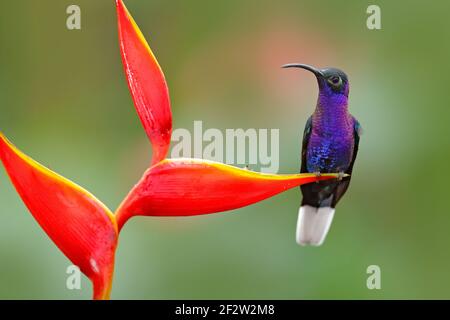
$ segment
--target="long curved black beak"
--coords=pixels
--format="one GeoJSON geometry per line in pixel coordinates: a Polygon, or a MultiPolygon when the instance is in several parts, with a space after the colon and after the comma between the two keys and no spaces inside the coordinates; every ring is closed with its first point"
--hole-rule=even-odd
{"type": "Polygon", "coordinates": [[[315,74],[316,77],[323,77],[323,73],[318,69],[309,65],[296,63],[289,63],[291,64],[286,64],[281,67],[284,68],[300,68],[305,69],[315,74]]]}

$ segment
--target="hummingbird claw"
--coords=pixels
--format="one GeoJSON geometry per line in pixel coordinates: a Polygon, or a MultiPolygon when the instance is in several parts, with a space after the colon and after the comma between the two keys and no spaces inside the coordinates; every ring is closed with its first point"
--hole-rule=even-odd
{"type": "Polygon", "coordinates": [[[345,177],[345,173],[343,171],[339,171],[341,172],[338,172],[338,175],[337,180],[340,181],[345,177]]]}
{"type": "MultiPolygon", "coordinates": [[[[314,173],[317,178],[321,177],[321,175],[320,171],[315,171],[314,173]]],[[[319,183],[319,181],[316,181],[316,183],[319,183]]]]}

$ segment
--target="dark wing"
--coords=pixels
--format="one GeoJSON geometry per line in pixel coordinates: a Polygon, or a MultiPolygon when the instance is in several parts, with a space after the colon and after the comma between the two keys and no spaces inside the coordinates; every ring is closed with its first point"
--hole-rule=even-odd
{"type": "MultiPolygon", "coordinates": [[[[360,124],[357,120],[353,118],[354,120],[354,141],[353,156],[349,167],[345,173],[350,174],[352,173],[354,163],[358,152],[360,136],[362,129],[360,124]]],[[[349,185],[351,179],[351,175],[350,177],[345,178],[340,182],[338,184],[335,191],[332,203],[332,207],[334,207],[345,193],[349,185]]]]}
{"type": "Polygon", "coordinates": [[[353,166],[358,152],[360,136],[362,131],[362,128],[359,122],[354,118],[353,117],[354,123],[354,142],[353,155],[351,163],[347,171],[346,172],[347,174],[351,174],[352,172],[353,166]]]}
{"type": "Polygon", "coordinates": [[[306,158],[307,148],[312,129],[312,116],[310,116],[307,121],[305,127],[303,137],[301,155],[301,167],[300,172],[303,173],[309,172],[307,171],[306,158]]]}

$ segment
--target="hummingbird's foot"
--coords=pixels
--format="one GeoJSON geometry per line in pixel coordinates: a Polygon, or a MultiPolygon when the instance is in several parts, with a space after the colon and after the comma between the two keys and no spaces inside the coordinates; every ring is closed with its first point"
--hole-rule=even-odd
{"type": "Polygon", "coordinates": [[[344,178],[345,174],[343,171],[340,171],[339,173],[338,171],[338,175],[337,180],[340,181],[344,178]]]}
{"type": "Polygon", "coordinates": [[[250,170],[250,168],[248,164],[246,166],[245,164],[244,170],[250,170]]]}
{"type": "MultiPolygon", "coordinates": [[[[315,171],[314,174],[317,178],[321,177],[321,175],[320,171],[315,171]]],[[[316,182],[317,183],[319,183],[318,179],[316,182]]]]}

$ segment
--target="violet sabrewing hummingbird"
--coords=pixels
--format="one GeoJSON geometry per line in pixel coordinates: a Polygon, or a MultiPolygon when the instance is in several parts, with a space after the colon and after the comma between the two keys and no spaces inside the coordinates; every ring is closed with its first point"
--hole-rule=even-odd
{"type": "Polygon", "coordinates": [[[335,207],[348,188],[350,181],[350,177],[357,154],[360,134],[360,124],[348,111],[349,80],[346,74],[341,70],[334,68],[319,69],[303,64],[285,64],[282,68],[303,68],[313,73],[316,77],[319,87],[319,95],[314,113],[308,119],[304,131],[301,156],[301,173],[339,173],[339,180],[322,181],[301,186],[301,191],[303,196],[298,215],[296,238],[297,244],[318,246],[322,244],[330,227],[335,211],[335,207]]]}

